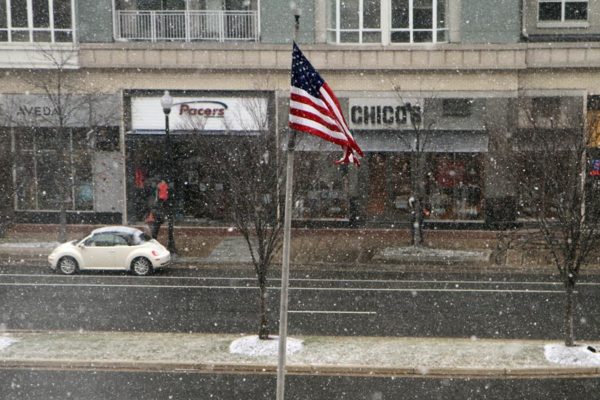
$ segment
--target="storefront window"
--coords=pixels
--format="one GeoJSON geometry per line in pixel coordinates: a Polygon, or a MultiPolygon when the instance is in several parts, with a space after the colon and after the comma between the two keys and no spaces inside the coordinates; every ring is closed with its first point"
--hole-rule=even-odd
{"type": "Polygon", "coordinates": [[[556,216],[556,197],[560,194],[552,189],[556,186],[557,179],[556,175],[547,171],[546,168],[561,168],[556,166],[566,165],[569,155],[568,153],[549,154],[548,152],[540,151],[531,151],[522,153],[517,156],[517,164],[518,168],[517,185],[518,196],[517,201],[517,213],[519,219],[534,219],[540,217],[552,218],[556,216]],[[548,167],[550,163],[553,167],[548,167]]]}
{"type": "Polygon", "coordinates": [[[71,154],[73,179],[73,188],[74,208],[80,210],[89,210],[93,209],[93,189],[92,185],[93,179],[93,175],[91,162],[92,156],[92,149],[90,145],[92,143],[91,136],[93,132],[87,132],[83,130],[73,131],[72,138],[72,150],[71,154]]]}
{"type": "Polygon", "coordinates": [[[56,130],[47,128],[30,129],[16,129],[14,133],[16,157],[16,183],[17,210],[58,210],[61,206],[60,186],[64,180],[65,173],[73,184],[70,191],[67,195],[67,209],[80,210],[93,210],[93,182],[91,160],[92,156],[86,130],[68,130],[66,170],[61,167],[59,146],[61,142],[56,139],[56,130]]]}
{"type": "MultiPolygon", "coordinates": [[[[425,153],[426,167],[423,178],[425,191],[424,206],[426,219],[435,220],[474,220],[482,218],[483,184],[482,169],[482,159],[479,153],[468,154],[456,153],[425,153]]],[[[411,153],[375,153],[367,156],[369,170],[367,187],[369,193],[366,212],[370,221],[408,221],[410,216],[408,201],[412,194],[411,153]]]]}
{"type": "Polygon", "coordinates": [[[483,196],[481,171],[483,170],[480,154],[467,154],[451,153],[449,154],[437,154],[429,156],[431,169],[428,174],[428,188],[429,200],[428,205],[431,219],[473,220],[482,218],[481,208],[483,196]]]}
{"type": "Polygon", "coordinates": [[[348,166],[335,166],[333,155],[326,153],[303,153],[295,168],[296,182],[294,193],[294,219],[348,219],[349,206],[348,185],[348,166]],[[316,166],[324,166],[316,173],[316,166]]]}

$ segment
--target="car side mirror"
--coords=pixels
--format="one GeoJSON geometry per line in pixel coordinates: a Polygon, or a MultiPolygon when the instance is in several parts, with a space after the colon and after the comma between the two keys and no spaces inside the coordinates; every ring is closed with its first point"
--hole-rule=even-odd
{"type": "Polygon", "coordinates": [[[85,246],[84,242],[81,242],[76,246],[82,249],[86,247],[85,246]]]}

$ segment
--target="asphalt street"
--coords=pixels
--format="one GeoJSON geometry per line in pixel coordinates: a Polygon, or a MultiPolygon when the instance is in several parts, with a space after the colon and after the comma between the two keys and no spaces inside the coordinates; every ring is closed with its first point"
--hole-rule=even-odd
{"type": "MultiPolygon", "coordinates": [[[[0,370],[0,395],[3,400],[63,400],[67,398],[82,400],[128,399],[147,400],[197,399],[232,400],[247,399],[258,400],[270,400],[275,398],[275,377],[271,375],[216,374],[136,372],[118,371],[111,372],[34,370],[0,370]]],[[[563,379],[559,378],[545,379],[458,379],[381,377],[321,376],[299,376],[289,375],[286,380],[285,399],[290,400],[323,399],[332,400],[387,400],[436,399],[453,400],[484,399],[488,400],[529,399],[559,400],[572,399],[592,400],[597,398],[599,380],[595,378],[563,379]]]]}
{"type": "MultiPolygon", "coordinates": [[[[563,287],[550,276],[524,275],[480,275],[462,274],[436,275],[339,272],[299,271],[292,274],[290,282],[289,330],[291,334],[312,335],[474,337],[489,338],[560,339],[563,313],[563,287]]],[[[72,276],[54,274],[45,269],[20,267],[4,267],[0,272],[0,301],[3,305],[0,322],[5,329],[50,330],[75,330],[226,333],[255,332],[258,322],[258,289],[250,271],[221,269],[182,269],[169,271],[149,277],[138,277],[116,273],[88,273],[72,276]]],[[[600,315],[600,284],[595,277],[587,277],[577,289],[576,336],[582,339],[594,339],[596,333],[587,326],[598,326],[600,315]]],[[[276,332],[279,307],[279,280],[274,276],[269,282],[271,331],[276,332]]]]}

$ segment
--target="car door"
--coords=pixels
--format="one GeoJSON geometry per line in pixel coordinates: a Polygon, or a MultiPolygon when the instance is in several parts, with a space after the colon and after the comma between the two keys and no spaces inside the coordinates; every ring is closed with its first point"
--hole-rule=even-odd
{"type": "Polygon", "coordinates": [[[114,260],[115,256],[114,243],[115,245],[114,234],[110,233],[99,233],[92,236],[85,241],[81,250],[81,254],[84,262],[84,267],[81,269],[108,269],[115,268],[114,260]]]}
{"type": "Polygon", "coordinates": [[[133,248],[130,244],[133,244],[133,236],[125,233],[117,233],[114,237],[115,241],[114,250],[114,263],[116,268],[121,269],[128,269],[127,258],[133,248]]]}

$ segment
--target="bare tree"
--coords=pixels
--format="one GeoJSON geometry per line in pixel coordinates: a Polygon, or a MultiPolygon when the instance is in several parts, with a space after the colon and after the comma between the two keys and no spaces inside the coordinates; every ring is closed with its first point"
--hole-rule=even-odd
{"type": "Polygon", "coordinates": [[[77,50],[51,46],[46,48],[40,46],[32,56],[42,60],[51,67],[47,69],[36,70],[35,76],[31,74],[22,74],[23,81],[40,91],[47,101],[51,111],[48,115],[43,116],[45,124],[53,128],[56,134],[58,171],[54,174],[54,183],[58,189],[60,208],[59,221],[60,225],[58,239],[61,243],[67,240],[67,221],[66,212],[72,190],[71,169],[71,160],[69,156],[69,124],[73,119],[77,111],[81,106],[80,102],[74,99],[75,88],[67,76],[77,56],[77,50]]]}
{"type": "Polygon", "coordinates": [[[538,233],[558,270],[560,278],[565,288],[564,337],[565,345],[574,346],[574,331],[575,287],[579,279],[581,268],[585,263],[598,238],[597,226],[598,218],[598,206],[589,207],[593,202],[592,193],[587,190],[587,139],[583,132],[583,122],[575,112],[571,113],[560,106],[552,116],[547,109],[542,116],[531,110],[531,106],[525,105],[520,108],[522,112],[521,125],[529,128],[520,130],[518,137],[517,162],[520,173],[518,177],[521,207],[527,209],[536,221],[538,233]]]}
{"type": "Polygon", "coordinates": [[[423,218],[425,213],[427,168],[426,152],[430,139],[430,131],[433,125],[433,121],[424,127],[422,105],[405,102],[401,94],[401,88],[397,86],[395,90],[405,109],[410,126],[412,127],[411,136],[402,138],[409,149],[410,155],[410,171],[411,193],[409,200],[409,204],[411,216],[412,245],[418,247],[423,246],[423,218]]]}
{"type": "MultiPolygon", "coordinates": [[[[210,174],[217,174],[224,177],[226,198],[228,202],[227,207],[235,224],[247,243],[258,282],[259,290],[259,316],[260,322],[258,335],[260,339],[269,339],[269,333],[267,277],[274,256],[280,248],[282,239],[282,222],[278,215],[279,203],[282,197],[280,190],[282,186],[278,179],[282,176],[277,151],[275,132],[269,129],[266,105],[263,98],[246,98],[240,108],[245,117],[237,116],[236,121],[247,121],[249,125],[236,129],[236,139],[213,140],[211,146],[204,151],[205,165],[210,174]]],[[[205,125],[203,121],[199,129],[205,125]]]]}
{"type": "MultiPolygon", "coordinates": [[[[2,155],[0,158],[0,237],[2,237],[7,229],[10,225],[13,219],[13,204],[14,188],[12,176],[12,171],[13,157],[11,149],[11,141],[5,136],[0,142],[0,154],[2,155]]],[[[0,108],[0,117],[5,115],[4,110],[0,108]]],[[[2,126],[7,126],[7,123],[3,123],[2,126]]]]}

